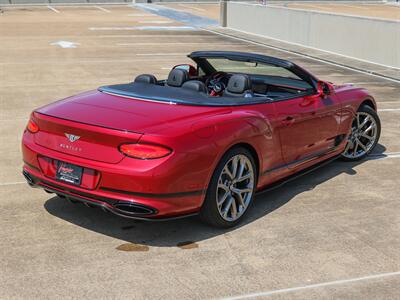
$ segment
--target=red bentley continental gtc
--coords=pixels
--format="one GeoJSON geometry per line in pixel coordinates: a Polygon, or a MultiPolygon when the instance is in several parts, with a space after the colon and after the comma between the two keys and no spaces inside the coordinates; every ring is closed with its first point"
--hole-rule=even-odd
{"type": "Polygon", "coordinates": [[[208,51],[200,51],[189,54],[194,63],[175,66],[166,80],[159,80],[149,74],[138,75],[132,83],[106,86],[47,105],[34,111],[24,133],[22,143],[24,165],[23,174],[29,184],[75,202],[82,202],[89,206],[97,206],[123,217],[150,220],[162,220],[198,214],[207,223],[220,227],[234,226],[243,218],[253,200],[255,193],[320,164],[339,157],[349,161],[362,159],[372,151],[380,137],[380,124],[374,99],[366,90],[348,85],[338,86],[318,79],[294,63],[280,59],[251,53],[208,51]]]}

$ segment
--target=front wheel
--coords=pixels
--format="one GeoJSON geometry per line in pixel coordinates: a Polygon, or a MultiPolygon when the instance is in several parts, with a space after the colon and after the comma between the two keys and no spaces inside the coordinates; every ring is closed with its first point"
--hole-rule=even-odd
{"type": "Polygon", "coordinates": [[[200,216],[203,221],[215,227],[227,228],[232,227],[239,223],[248,209],[253,200],[256,186],[257,176],[254,159],[250,152],[244,148],[239,147],[231,150],[226,153],[221,160],[215,170],[208,188],[205,200],[201,209],[200,216]]]}
{"type": "Polygon", "coordinates": [[[380,136],[381,128],[380,120],[375,110],[368,106],[365,105],[360,107],[355,116],[352,125],[351,132],[348,139],[344,152],[342,154],[342,159],[348,161],[356,161],[362,159],[370,153],[374,148],[378,142],[380,136]]]}

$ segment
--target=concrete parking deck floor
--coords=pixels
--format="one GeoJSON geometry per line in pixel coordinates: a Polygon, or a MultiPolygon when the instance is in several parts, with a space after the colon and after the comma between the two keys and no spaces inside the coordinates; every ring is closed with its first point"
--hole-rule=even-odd
{"type": "Polygon", "coordinates": [[[307,58],[211,33],[134,7],[104,5],[96,7],[50,7],[5,8],[0,17],[0,186],[0,298],[160,298],[165,299],[218,298],[266,292],[258,296],[285,299],[395,299],[399,298],[400,244],[400,83],[360,73],[307,58]],[[258,196],[243,225],[231,230],[216,230],[203,225],[195,218],[164,223],[150,223],[136,222],[70,203],[39,190],[32,190],[25,184],[21,174],[20,139],[30,112],[37,107],[58,99],[106,84],[131,81],[139,73],[153,73],[160,78],[165,77],[172,66],[187,61],[186,53],[201,49],[253,51],[292,60],[313,72],[320,78],[338,83],[351,82],[369,89],[377,98],[383,128],[380,144],[370,159],[356,163],[335,162],[272,192],[258,196]]]}

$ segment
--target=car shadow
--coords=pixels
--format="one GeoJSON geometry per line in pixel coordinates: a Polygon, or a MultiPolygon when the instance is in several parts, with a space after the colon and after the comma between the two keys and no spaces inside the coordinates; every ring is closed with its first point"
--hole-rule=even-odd
{"type": "MultiPolygon", "coordinates": [[[[47,200],[44,205],[45,209],[52,215],[83,228],[137,245],[163,247],[173,247],[181,245],[188,245],[220,235],[235,230],[271,213],[286,204],[297,195],[313,189],[317,186],[341,174],[356,175],[355,167],[367,161],[363,160],[356,162],[345,162],[337,160],[278,188],[262,194],[257,195],[253,204],[242,223],[236,227],[229,229],[216,229],[202,223],[195,217],[162,222],[137,221],[119,217],[110,213],[106,213],[99,209],[92,209],[80,204],[73,204],[56,196],[47,200]]],[[[372,158],[384,157],[385,147],[379,144],[374,150],[372,158]]]]}

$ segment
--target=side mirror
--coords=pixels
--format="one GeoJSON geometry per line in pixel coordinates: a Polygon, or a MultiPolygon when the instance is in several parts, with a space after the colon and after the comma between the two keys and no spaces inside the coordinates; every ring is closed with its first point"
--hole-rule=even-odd
{"type": "Polygon", "coordinates": [[[191,77],[193,76],[197,76],[197,70],[193,65],[189,64],[180,64],[175,66],[174,65],[173,69],[181,69],[187,71],[191,77]]]}
{"type": "Polygon", "coordinates": [[[326,98],[327,96],[331,94],[331,85],[329,83],[322,81],[318,81],[317,85],[317,89],[318,93],[322,98],[326,98]]]}

